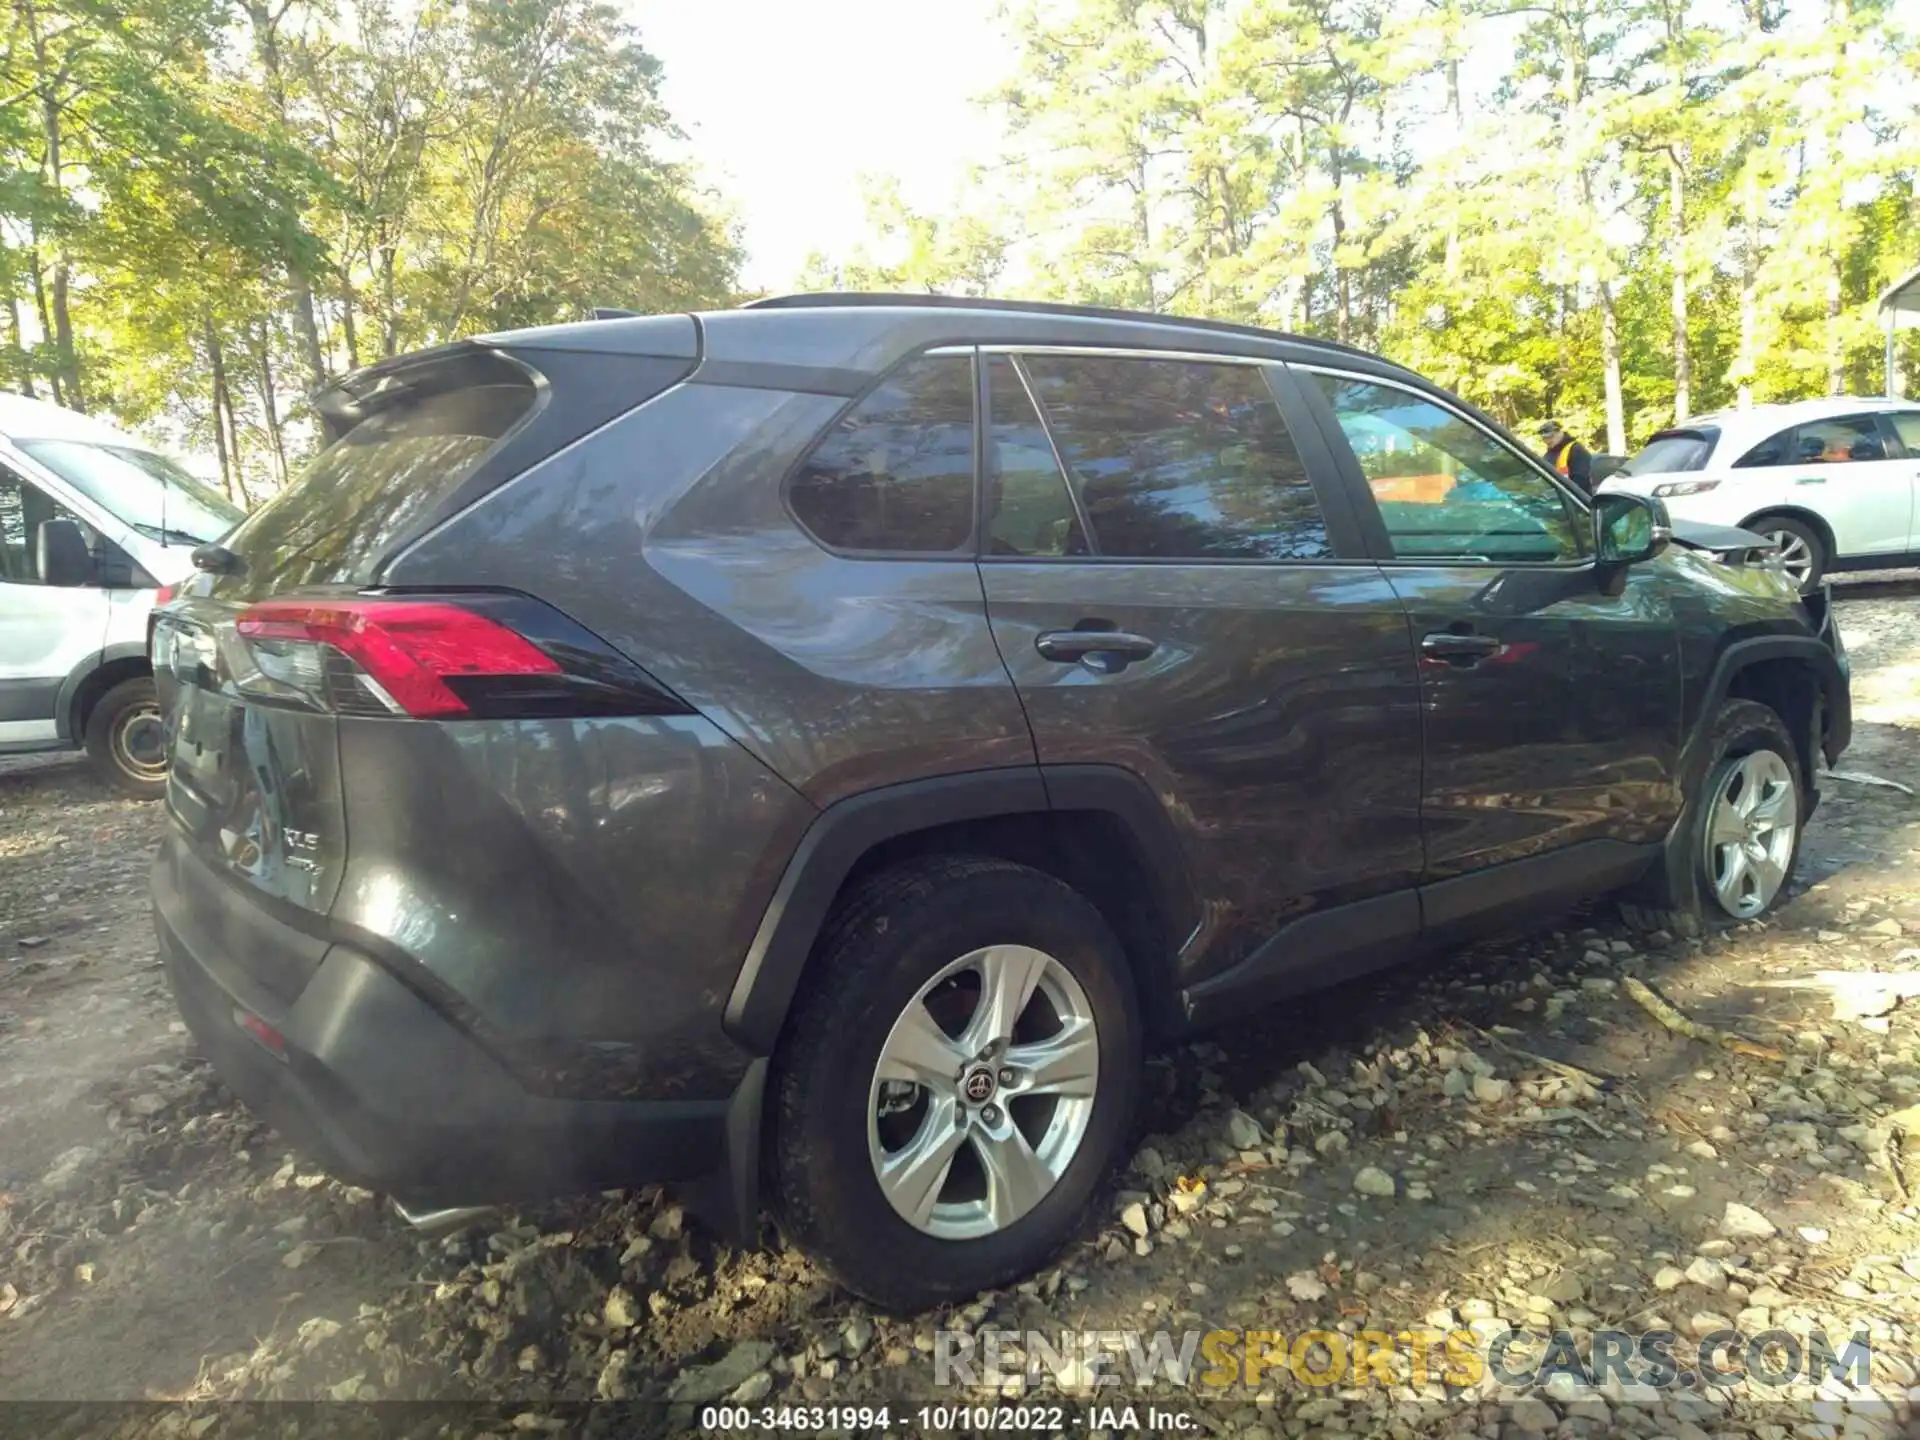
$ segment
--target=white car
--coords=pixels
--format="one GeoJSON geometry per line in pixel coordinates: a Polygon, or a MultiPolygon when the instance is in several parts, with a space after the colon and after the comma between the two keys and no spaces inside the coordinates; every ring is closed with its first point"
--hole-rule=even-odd
{"type": "Polygon", "coordinates": [[[1920,402],[1840,397],[1702,415],[1655,435],[1637,455],[1598,488],[1659,497],[1674,517],[1747,529],[1773,538],[1782,562],[1805,591],[1831,571],[1904,567],[1920,563],[1920,402]]]}
{"type": "Polygon", "coordinates": [[[192,549],[221,538],[244,513],[151,447],[90,417],[41,401],[0,393],[0,755],[83,747],[105,776],[135,795],[158,795],[165,786],[165,741],[148,659],[148,619],[157,595],[192,572],[192,549]]]}

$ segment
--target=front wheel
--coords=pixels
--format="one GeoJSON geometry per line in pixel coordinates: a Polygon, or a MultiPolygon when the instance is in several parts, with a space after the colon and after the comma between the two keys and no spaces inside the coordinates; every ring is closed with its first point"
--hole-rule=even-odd
{"type": "Polygon", "coordinates": [[[1750,920],[1770,911],[1791,884],[1807,811],[1805,781],[1793,738],[1779,714],[1765,705],[1747,699],[1729,699],[1717,711],[1707,742],[1706,770],[1658,867],[1621,897],[1623,918],[1636,928],[1694,935],[1710,919],[1750,920]]]}
{"type": "Polygon", "coordinates": [[[152,678],[143,675],[114,685],[94,704],[86,724],[85,749],[97,773],[123,791],[138,798],[158,798],[164,794],[166,779],[166,750],[165,731],[152,678]]]}
{"type": "Polygon", "coordinates": [[[1771,908],[1786,888],[1797,860],[1804,809],[1799,768],[1789,732],[1774,711],[1751,701],[1731,701],[1721,711],[1719,731],[1723,741],[1703,792],[1699,851],[1705,897],[1726,916],[1739,920],[1755,918],[1771,908]]]}
{"type": "Polygon", "coordinates": [[[791,1237],[852,1290],[886,1308],[907,1312],[958,1299],[1031,1273],[1069,1238],[1127,1134],[1140,1081],[1141,1039],[1134,991],[1119,943],[1091,902],[1052,876],[994,858],[934,858],[879,873],[842,902],[808,971],[775,1064],[771,1167],[775,1201],[791,1237]]]}

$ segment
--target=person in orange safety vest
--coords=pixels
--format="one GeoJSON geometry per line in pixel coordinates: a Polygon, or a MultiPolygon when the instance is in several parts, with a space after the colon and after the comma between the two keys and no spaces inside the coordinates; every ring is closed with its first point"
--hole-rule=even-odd
{"type": "Polygon", "coordinates": [[[1558,420],[1549,420],[1540,427],[1539,434],[1546,447],[1544,458],[1559,474],[1568,479],[1584,493],[1592,493],[1591,453],[1570,435],[1558,420]]]}

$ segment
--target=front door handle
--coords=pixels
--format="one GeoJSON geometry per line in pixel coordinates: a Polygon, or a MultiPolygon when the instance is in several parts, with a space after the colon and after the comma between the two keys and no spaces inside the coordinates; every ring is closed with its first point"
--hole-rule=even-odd
{"type": "Polygon", "coordinates": [[[1158,646],[1152,639],[1133,633],[1115,630],[1074,629],[1044,632],[1036,637],[1035,648],[1044,659],[1058,663],[1082,663],[1102,673],[1113,673],[1123,669],[1132,662],[1150,657],[1158,646]]]}
{"type": "Polygon", "coordinates": [[[1437,632],[1425,636],[1419,644],[1423,658],[1456,666],[1470,666],[1498,652],[1503,644],[1497,637],[1467,633],[1437,632]]]}

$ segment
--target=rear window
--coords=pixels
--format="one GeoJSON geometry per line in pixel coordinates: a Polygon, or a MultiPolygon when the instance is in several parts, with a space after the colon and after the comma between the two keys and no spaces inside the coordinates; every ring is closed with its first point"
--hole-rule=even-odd
{"type": "Polygon", "coordinates": [[[1664,431],[1655,435],[1641,451],[1619,469],[1619,474],[1640,475],[1682,473],[1705,469],[1720,432],[1711,428],[1693,429],[1664,431]]]}
{"type": "Polygon", "coordinates": [[[280,493],[246,519],[224,543],[245,561],[249,575],[279,587],[369,583],[385,554],[415,528],[534,407],[538,391],[519,368],[496,358],[483,369],[463,364],[448,375],[453,388],[436,388],[431,380],[382,404],[334,440],[280,493]]]}

